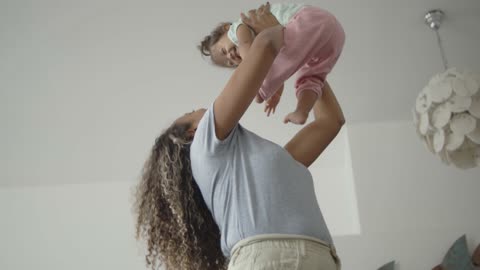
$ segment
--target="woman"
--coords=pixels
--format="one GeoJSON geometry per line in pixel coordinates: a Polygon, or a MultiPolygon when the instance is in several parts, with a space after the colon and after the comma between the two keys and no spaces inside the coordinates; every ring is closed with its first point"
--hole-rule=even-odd
{"type": "Polygon", "coordinates": [[[339,269],[340,265],[327,227],[324,221],[315,196],[312,176],[307,169],[337,135],[345,121],[340,107],[329,85],[325,83],[322,97],[317,100],[314,109],[315,119],[298,132],[283,148],[251,132],[238,123],[252,102],[273,61],[283,45],[283,28],[272,15],[268,4],[248,13],[250,17],[243,21],[259,34],[245,58],[235,71],[223,90],[208,109],[201,109],[184,115],[176,120],[156,141],[145,167],[141,181],[138,186],[136,202],[137,220],[137,236],[146,239],[148,248],[146,259],[152,269],[164,263],[167,269],[281,269],[339,269]]]}

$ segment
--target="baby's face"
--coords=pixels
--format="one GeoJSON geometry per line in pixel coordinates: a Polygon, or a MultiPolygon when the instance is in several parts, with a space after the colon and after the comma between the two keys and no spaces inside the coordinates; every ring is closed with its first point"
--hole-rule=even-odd
{"type": "Polygon", "coordinates": [[[214,63],[220,66],[229,67],[231,68],[236,67],[240,64],[242,60],[239,54],[238,47],[228,38],[227,33],[224,33],[217,43],[212,46],[211,51],[211,56],[214,63]]]}

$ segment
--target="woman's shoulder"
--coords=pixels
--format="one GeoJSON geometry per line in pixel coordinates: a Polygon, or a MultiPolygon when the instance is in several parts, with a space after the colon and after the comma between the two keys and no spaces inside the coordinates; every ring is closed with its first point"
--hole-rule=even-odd
{"type": "Polygon", "coordinates": [[[215,115],[212,103],[207,109],[204,115],[200,121],[195,132],[194,138],[191,145],[191,152],[196,153],[203,155],[219,155],[224,154],[233,148],[236,142],[235,138],[238,136],[238,130],[241,129],[240,124],[236,125],[225,139],[219,139],[216,134],[215,123],[215,115]]]}

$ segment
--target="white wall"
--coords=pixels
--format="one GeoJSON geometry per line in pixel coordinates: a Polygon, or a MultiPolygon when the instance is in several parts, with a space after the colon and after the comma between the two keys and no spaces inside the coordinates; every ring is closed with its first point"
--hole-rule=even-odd
{"type": "MultiPolygon", "coordinates": [[[[134,221],[131,213],[132,191],[134,184],[130,181],[113,182],[108,180],[94,179],[98,183],[91,183],[60,185],[6,187],[0,190],[0,265],[0,269],[11,270],[44,269],[53,270],[76,269],[144,269],[143,246],[134,240],[134,221]]],[[[347,133],[345,129],[339,134],[338,138],[312,168],[318,200],[333,235],[358,234],[360,229],[351,167],[347,133]]],[[[50,167],[51,174],[55,174],[56,167],[50,167]]]]}
{"type": "Polygon", "coordinates": [[[430,269],[439,264],[450,246],[461,234],[466,234],[470,250],[480,243],[480,218],[478,208],[480,204],[480,169],[465,171],[445,166],[427,150],[417,137],[411,122],[392,122],[367,124],[349,125],[348,132],[352,154],[353,166],[362,234],[335,238],[339,253],[343,257],[345,269],[367,270],[374,269],[391,260],[397,260],[397,270],[411,270],[430,269]]]}
{"type": "MultiPolygon", "coordinates": [[[[130,213],[129,190],[156,135],[182,112],[209,105],[228,78],[230,71],[217,69],[207,65],[194,48],[205,32],[221,18],[237,17],[240,10],[258,5],[260,1],[235,1],[226,5],[220,0],[196,2],[187,10],[183,1],[56,1],[8,1],[0,1],[0,150],[0,270],[45,269],[142,269],[144,260],[133,238],[133,223],[130,213]]],[[[480,178],[478,169],[465,172],[446,167],[423,148],[408,122],[355,124],[347,128],[312,168],[318,199],[335,239],[346,269],[374,269],[389,260],[396,259],[401,269],[429,269],[440,260],[450,244],[465,232],[471,247],[479,242],[480,220],[478,214],[480,178]]],[[[440,60],[434,39],[420,20],[423,12],[432,7],[442,7],[452,15],[442,31],[450,63],[463,67],[477,67],[478,27],[478,3],[474,1],[427,0],[406,2],[372,0],[368,3],[346,0],[322,2],[342,20],[348,33],[345,51],[330,78],[349,121],[371,121],[381,119],[405,119],[410,116],[408,108],[428,77],[440,68],[440,60]]],[[[262,115],[262,106],[254,106],[243,119],[247,127],[267,138],[282,144],[296,132],[296,127],[281,125],[280,120],[294,105],[293,91],[286,91],[276,115],[268,119],[262,115]]],[[[286,89],[293,89],[291,80],[286,89]]]]}
{"type": "Polygon", "coordinates": [[[322,154],[315,163],[310,166],[310,170],[314,179],[315,188],[317,199],[331,234],[334,236],[355,235],[360,234],[362,229],[360,225],[354,173],[352,168],[351,151],[348,136],[348,127],[344,126],[337,137],[331,144],[322,154]]]}
{"type": "MultiPolygon", "coordinates": [[[[480,219],[478,215],[480,176],[478,169],[465,171],[445,166],[427,151],[416,136],[411,123],[406,122],[353,125],[348,127],[349,148],[351,152],[356,195],[334,200],[338,192],[324,192],[325,187],[339,189],[341,185],[334,187],[330,183],[338,179],[342,182],[341,170],[327,165],[335,163],[335,158],[327,151],[319,166],[312,169],[316,180],[315,184],[318,197],[346,269],[375,269],[390,260],[397,260],[397,270],[429,269],[439,263],[451,244],[461,235],[465,233],[471,251],[480,241],[480,219]],[[346,203],[348,197],[358,200],[360,224],[349,223],[349,219],[331,212],[356,209],[356,205],[346,203]],[[348,236],[345,232],[361,224],[361,234],[348,236]]],[[[134,241],[130,199],[131,182],[31,187],[5,188],[0,191],[0,212],[2,217],[0,225],[0,269],[17,270],[29,269],[34,266],[39,269],[143,269],[143,259],[140,246],[134,241]]],[[[343,132],[334,144],[341,144],[343,132]]]]}
{"type": "MultiPolygon", "coordinates": [[[[444,165],[427,151],[418,139],[410,122],[351,125],[340,134],[339,138],[312,169],[318,199],[330,227],[345,269],[367,270],[376,268],[390,260],[397,260],[397,270],[429,269],[439,263],[451,244],[461,235],[465,233],[471,251],[480,241],[480,220],[478,213],[480,183],[479,170],[462,171],[444,165]],[[348,164],[348,159],[332,153],[333,149],[347,153],[351,151],[354,185],[349,185],[348,168],[331,164],[348,164]],[[348,130],[348,144],[344,143],[346,132],[348,130]],[[355,222],[357,214],[360,222],[355,222]]],[[[69,185],[14,187],[0,189],[0,270],[44,269],[54,270],[67,269],[144,269],[142,248],[134,239],[131,211],[131,194],[132,182],[106,182],[69,185]]]]}
{"type": "Polygon", "coordinates": [[[75,185],[64,185],[37,187],[16,187],[0,189],[0,270],[25,270],[29,269],[52,270],[68,270],[144,269],[142,249],[135,241],[133,220],[131,214],[130,194],[131,184],[126,182],[94,183],[75,185]]]}

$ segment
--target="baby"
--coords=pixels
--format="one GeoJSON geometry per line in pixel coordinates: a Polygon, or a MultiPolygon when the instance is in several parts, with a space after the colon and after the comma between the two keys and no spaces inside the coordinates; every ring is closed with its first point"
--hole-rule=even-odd
{"type": "MultiPolygon", "coordinates": [[[[327,75],[332,69],[339,57],[345,41],[345,34],[343,28],[333,15],[325,10],[312,6],[293,3],[267,5],[273,15],[284,27],[284,46],[275,59],[256,97],[256,102],[261,103],[266,100],[265,110],[267,114],[274,113],[283,91],[284,82],[296,72],[297,76],[295,84],[297,103],[295,111],[287,115],[284,120],[285,123],[304,124],[317,98],[321,96],[321,91],[327,75]]],[[[246,55],[255,37],[255,33],[240,20],[232,23],[222,23],[213,30],[210,35],[206,36],[198,47],[203,55],[210,56],[213,63],[220,66],[234,68],[238,66],[246,55]]]]}

